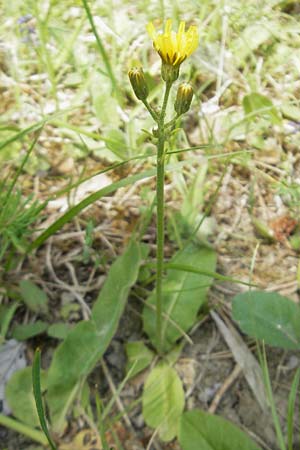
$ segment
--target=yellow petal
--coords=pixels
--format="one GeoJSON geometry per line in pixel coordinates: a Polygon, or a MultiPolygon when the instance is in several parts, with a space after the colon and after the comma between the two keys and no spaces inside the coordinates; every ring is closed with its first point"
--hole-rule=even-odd
{"type": "Polygon", "coordinates": [[[146,28],[148,32],[148,33],[153,41],[156,39],[157,34],[154,26],[152,22],[149,22],[146,28]]]}
{"type": "Polygon", "coordinates": [[[166,21],[165,30],[165,34],[169,34],[171,32],[172,28],[172,21],[173,20],[169,19],[166,21]]]}

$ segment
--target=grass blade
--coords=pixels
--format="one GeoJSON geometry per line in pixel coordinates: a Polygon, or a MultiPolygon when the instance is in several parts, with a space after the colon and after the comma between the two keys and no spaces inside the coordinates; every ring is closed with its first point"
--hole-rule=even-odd
{"type": "Polygon", "coordinates": [[[44,124],[42,124],[37,130],[36,135],[25,156],[12,181],[10,185],[7,193],[5,198],[3,202],[5,204],[6,202],[9,198],[21,173],[23,169],[29,158],[29,157],[33,150],[39,138],[43,128],[44,124]]]}
{"type": "Polygon", "coordinates": [[[21,130],[12,136],[11,136],[0,143],[0,151],[8,145],[16,141],[21,139],[28,134],[39,130],[42,128],[46,121],[47,120],[43,120],[43,121],[38,122],[26,128],[21,130]]]}
{"type": "Polygon", "coordinates": [[[182,264],[166,263],[165,265],[164,263],[164,268],[194,273],[198,273],[202,275],[207,275],[205,276],[211,277],[217,280],[223,281],[227,281],[236,283],[248,286],[256,286],[256,285],[226,276],[212,271],[201,269],[201,270],[194,267],[194,266],[182,264]]]}
{"type": "MultiPolygon", "coordinates": [[[[154,168],[120,180],[109,185],[93,193],[85,198],[75,206],[71,208],[62,216],[35,239],[27,249],[26,254],[43,244],[48,238],[61,229],[64,225],[70,221],[85,208],[101,198],[114,192],[121,187],[125,187],[143,179],[153,177],[156,173],[156,169],[154,168]]],[[[166,168],[171,171],[178,170],[185,164],[184,160],[183,162],[168,165],[166,168]]],[[[250,285],[247,282],[246,285],[250,285]]]]}
{"type": "Polygon", "coordinates": [[[295,405],[298,388],[299,383],[300,379],[300,368],[298,368],[295,374],[291,388],[289,396],[288,404],[287,423],[287,432],[288,446],[288,450],[293,450],[293,441],[294,421],[295,405]]]}
{"type": "Polygon", "coordinates": [[[32,371],[33,389],[36,406],[40,422],[41,427],[47,439],[52,450],[57,450],[57,448],[53,442],[50,436],[47,425],[46,420],[43,404],[42,396],[41,391],[40,374],[41,360],[41,354],[39,349],[37,349],[34,356],[32,371]]]}
{"type": "Polygon", "coordinates": [[[257,347],[261,368],[262,368],[264,381],[267,395],[269,402],[269,404],[271,411],[273,422],[275,428],[277,439],[278,444],[281,450],[287,450],[285,443],[278,415],[274,398],[268,366],[264,342],[262,342],[262,348],[257,342],[257,347]]]}
{"type": "Polygon", "coordinates": [[[93,18],[87,0],[82,0],[83,5],[85,10],[92,29],[94,35],[101,55],[103,59],[109,78],[110,78],[113,90],[117,95],[119,98],[119,95],[120,91],[110,63],[109,58],[99,35],[95,26],[93,18]]]}
{"type": "Polygon", "coordinates": [[[121,180],[113,183],[93,193],[84,199],[79,203],[70,209],[61,217],[49,227],[37,238],[33,241],[27,250],[27,253],[43,244],[47,239],[63,227],[67,223],[71,220],[85,208],[90,205],[104,196],[112,193],[121,187],[124,187],[134,183],[142,179],[156,175],[155,174],[155,169],[151,169],[144,172],[121,180]]]}

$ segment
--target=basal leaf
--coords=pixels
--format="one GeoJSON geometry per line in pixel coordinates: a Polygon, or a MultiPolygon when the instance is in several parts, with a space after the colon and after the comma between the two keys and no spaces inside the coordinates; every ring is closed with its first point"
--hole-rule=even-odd
{"type": "Polygon", "coordinates": [[[134,377],[137,374],[142,371],[150,365],[155,355],[144,343],[140,341],[134,342],[128,342],[126,345],[126,352],[128,360],[127,361],[126,370],[127,374],[132,368],[132,370],[130,377],[134,377]]]}
{"type": "MultiPolygon", "coordinates": [[[[5,391],[6,399],[15,417],[21,421],[33,427],[39,426],[39,419],[37,414],[33,392],[32,380],[31,367],[27,367],[14,373],[8,382],[5,391]]],[[[41,371],[41,379],[42,389],[45,389],[46,385],[46,377],[45,372],[41,371]]]]}
{"type": "Polygon", "coordinates": [[[161,363],[152,370],[147,379],[144,388],[142,401],[143,405],[143,416],[148,426],[154,428],[158,428],[158,432],[162,441],[170,441],[177,435],[180,418],[184,407],[184,393],[181,381],[176,371],[165,363],[161,363]]]}
{"type": "Polygon", "coordinates": [[[250,291],[235,296],[233,300],[233,317],[239,325],[242,331],[252,337],[259,339],[263,339],[267,344],[287,349],[300,349],[300,330],[299,326],[300,320],[300,307],[287,298],[276,293],[260,291],[250,291]]]}
{"type": "Polygon", "coordinates": [[[112,265],[105,282],[93,307],[92,312],[92,318],[102,339],[110,340],[116,330],[119,319],[123,311],[129,291],[132,286],[137,280],[139,270],[142,260],[146,257],[148,250],[146,245],[142,245],[132,241],[127,249],[122,256],[117,259],[112,265]],[[110,329],[110,333],[106,332],[110,329]]]}
{"type": "Polygon", "coordinates": [[[146,249],[136,242],[132,241],[126,250],[112,265],[98,298],[93,307],[91,320],[79,322],[69,333],[64,342],[56,349],[49,371],[49,378],[47,400],[55,431],[62,431],[64,423],[64,417],[76,394],[79,385],[92,370],[107,348],[116,330],[125,306],[130,288],[136,281],[140,265],[146,249]]]}
{"type": "MultiPolygon", "coordinates": [[[[200,308],[205,302],[208,289],[212,281],[211,277],[197,273],[169,269],[166,277],[163,283],[163,299],[162,303],[163,311],[169,319],[165,318],[163,322],[163,350],[167,352],[182,334],[190,329],[196,321],[198,312],[200,308]]],[[[216,264],[216,255],[213,249],[195,244],[190,244],[184,249],[176,254],[173,258],[171,262],[177,265],[182,264],[190,266],[200,270],[202,269],[214,272],[216,264]]],[[[143,312],[143,317],[144,329],[153,344],[157,348],[155,310],[156,294],[154,292],[149,298],[143,312]]]]}
{"type": "Polygon", "coordinates": [[[21,280],[20,285],[21,295],[23,300],[26,304],[28,308],[34,312],[41,313],[48,313],[48,298],[45,292],[36,285],[36,284],[29,280],[21,280]]]}
{"type": "Polygon", "coordinates": [[[271,100],[267,97],[258,93],[254,92],[247,95],[243,98],[243,107],[246,115],[247,114],[255,113],[252,118],[255,120],[258,114],[259,115],[268,117],[270,121],[274,124],[281,124],[281,119],[276,109],[271,100]]]}
{"type": "Polygon", "coordinates": [[[69,333],[71,329],[71,327],[69,324],[62,322],[58,322],[49,326],[48,330],[47,331],[48,336],[58,339],[65,339],[69,333]]]}
{"type": "Polygon", "coordinates": [[[182,415],[180,423],[179,440],[181,446],[183,450],[257,450],[261,450],[249,437],[236,426],[221,417],[210,414],[200,410],[195,410],[187,412],[182,415]]]}
{"type": "Polygon", "coordinates": [[[49,325],[45,322],[39,320],[33,323],[19,325],[13,328],[12,337],[20,341],[28,339],[40,334],[44,333],[47,329],[49,325]]]}

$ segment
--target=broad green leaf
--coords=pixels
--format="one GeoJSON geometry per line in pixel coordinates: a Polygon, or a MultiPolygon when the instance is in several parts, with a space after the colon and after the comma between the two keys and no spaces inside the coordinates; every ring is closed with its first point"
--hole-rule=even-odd
{"type": "Polygon", "coordinates": [[[281,119],[278,113],[271,100],[267,97],[258,93],[254,92],[243,97],[243,106],[245,114],[252,114],[252,119],[256,121],[257,115],[262,115],[260,116],[268,117],[272,124],[281,124],[281,119]]]}
{"type": "Polygon", "coordinates": [[[140,341],[134,342],[128,342],[126,345],[126,352],[128,360],[127,361],[126,370],[127,374],[131,369],[134,366],[130,376],[132,378],[137,374],[142,371],[150,365],[155,355],[144,343],[140,341]]]}
{"type": "Polygon", "coordinates": [[[130,288],[133,286],[137,279],[141,263],[147,256],[148,250],[147,245],[139,244],[132,240],[125,252],[113,263],[107,276],[106,280],[92,309],[92,317],[103,343],[103,339],[107,341],[105,345],[107,345],[115,332],[120,318],[124,308],[130,288]],[[108,334],[106,330],[110,330],[108,334]]]}
{"type": "MultiPolygon", "coordinates": [[[[14,373],[7,383],[5,393],[6,399],[15,417],[21,421],[33,427],[39,426],[39,420],[36,408],[33,392],[32,380],[31,367],[27,367],[14,373]]],[[[41,379],[42,389],[46,389],[46,377],[45,372],[41,371],[41,379]]]]}
{"type": "Polygon", "coordinates": [[[44,333],[47,329],[49,325],[48,323],[41,321],[37,321],[29,324],[19,325],[15,327],[14,328],[12,334],[13,337],[18,340],[21,341],[28,339],[40,334],[44,333]]]}
{"type": "Polygon", "coordinates": [[[233,318],[239,325],[242,331],[252,337],[264,340],[267,344],[287,349],[300,349],[300,307],[287,298],[275,293],[260,291],[250,291],[235,296],[233,300],[233,318]]]}
{"type": "Polygon", "coordinates": [[[102,356],[99,346],[100,346],[95,323],[91,321],[80,321],[69,334],[63,343],[59,345],[54,354],[53,359],[48,374],[49,385],[46,398],[50,413],[53,429],[58,433],[62,432],[65,424],[65,416],[79,390],[80,384],[92,369],[98,360],[102,356]]]}
{"type": "Polygon", "coordinates": [[[58,339],[65,339],[69,333],[71,329],[70,325],[66,323],[60,322],[59,323],[55,323],[48,327],[47,333],[50,337],[58,339]]]}
{"type": "Polygon", "coordinates": [[[180,418],[184,408],[184,392],[181,381],[176,371],[165,363],[161,363],[152,370],[147,379],[144,388],[142,400],[143,408],[143,416],[147,425],[158,430],[160,438],[164,441],[170,441],[177,435],[180,418]]]}
{"type": "MultiPolygon", "coordinates": [[[[193,326],[197,319],[197,315],[200,307],[204,305],[206,301],[207,291],[212,282],[212,278],[203,274],[169,269],[166,277],[163,283],[163,292],[162,307],[166,317],[163,321],[162,339],[163,343],[163,351],[168,351],[182,334],[187,331],[193,326]]],[[[216,264],[216,255],[213,249],[195,244],[190,244],[174,256],[171,262],[177,265],[184,264],[192,267],[200,271],[202,269],[214,272],[216,264]]],[[[155,310],[156,296],[155,290],[149,298],[143,312],[143,319],[144,329],[154,346],[157,347],[155,310]]]]}
{"type": "Polygon", "coordinates": [[[22,280],[20,283],[20,289],[22,298],[25,303],[30,310],[37,313],[48,313],[48,298],[45,292],[41,289],[35,284],[29,280],[22,280]]]}
{"type": "Polygon", "coordinates": [[[210,414],[200,410],[192,410],[183,414],[181,418],[179,436],[179,442],[183,450],[261,450],[249,437],[236,426],[221,417],[210,414]]]}
{"type": "Polygon", "coordinates": [[[130,288],[136,281],[140,265],[145,254],[145,248],[132,240],[126,250],[112,265],[99,295],[93,307],[91,320],[79,322],[69,333],[64,342],[56,349],[49,371],[49,381],[47,399],[55,430],[60,432],[63,428],[65,415],[77,392],[79,385],[92,370],[107,348],[116,330],[125,306],[130,288]]]}

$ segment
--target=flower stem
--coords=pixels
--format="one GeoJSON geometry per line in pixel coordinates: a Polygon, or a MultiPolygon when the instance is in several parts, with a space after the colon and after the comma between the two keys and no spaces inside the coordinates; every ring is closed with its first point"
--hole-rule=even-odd
{"type": "Polygon", "coordinates": [[[156,122],[158,122],[159,118],[158,114],[153,109],[149,104],[147,100],[146,99],[141,101],[143,101],[143,103],[154,120],[156,122]]]}
{"type": "Polygon", "coordinates": [[[157,206],[157,220],[156,231],[157,249],[156,258],[157,262],[156,271],[156,324],[157,346],[158,353],[162,353],[162,285],[163,273],[164,251],[164,183],[165,171],[164,167],[165,159],[165,154],[164,150],[165,144],[165,136],[164,123],[167,105],[172,84],[171,82],[167,82],[166,85],[165,93],[162,107],[158,122],[157,166],[156,190],[157,206]]]}

